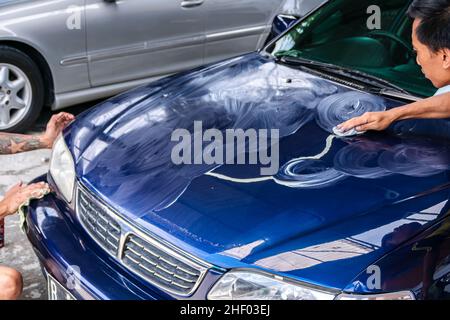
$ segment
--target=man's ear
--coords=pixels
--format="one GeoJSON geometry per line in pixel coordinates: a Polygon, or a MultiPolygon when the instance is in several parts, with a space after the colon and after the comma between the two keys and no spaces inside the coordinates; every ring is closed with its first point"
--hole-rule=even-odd
{"type": "Polygon", "coordinates": [[[442,58],[443,68],[449,70],[450,70],[450,50],[449,48],[446,48],[442,49],[442,58]]]}

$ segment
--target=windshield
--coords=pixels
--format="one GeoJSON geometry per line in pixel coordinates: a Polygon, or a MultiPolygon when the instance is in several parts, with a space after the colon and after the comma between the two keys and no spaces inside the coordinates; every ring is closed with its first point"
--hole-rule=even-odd
{"type": "Polygon", "coordinates": [[[277,57],[290,56],[328,63],[360,71],[385,80],[415,95],[425,97],[433,95],[436,91],[430,81],[425,78],[416,62],[415,54],[411,42],[412,20],[405,14],[411,1],[399,0],[382,1],[378,0],[336,0],[327,4],[299,23],[288,33],[270,47],[268,51],[277,57]]]}

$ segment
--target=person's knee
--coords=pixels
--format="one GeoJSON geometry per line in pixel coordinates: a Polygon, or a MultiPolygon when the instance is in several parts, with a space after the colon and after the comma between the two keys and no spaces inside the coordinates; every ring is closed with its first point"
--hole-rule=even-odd
{"type": "Polygon", "coordinates": [[[21,274],[17,271],[13,269],[4,267],[0,267],[0,300],[14,300],[19,298],[22,292],[22,288],[23,284],[21,274]]]}

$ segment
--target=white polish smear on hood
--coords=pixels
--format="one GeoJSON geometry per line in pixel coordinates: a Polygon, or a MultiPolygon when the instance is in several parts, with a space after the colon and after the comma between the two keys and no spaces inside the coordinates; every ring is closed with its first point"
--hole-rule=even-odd
{"type": "Polygon", "coordinates": [[[282,167],[276,176],[272,176],[252,178],[235,178],[213,172],[211,172],[205,174],[219,179],[237,183],[254,183],[272,180],[278,184],[281,185],[293,188],[321,188],[333,184],[338,181],[344,179],[346,175],[331,168],[325,170],[321,170],[311,173],[302,173],[299,171],[309,169],[314,166],[318,167],[323,165],[320,159],[328,153],[331,149],[334,136],[330,135],[326,140],[326,145],[322,152],[314,156],[300,157],[291,160],[282,167]]]}
{"type": "Polygon", "coordinates": [[[385,111],[386,107],[382,98],[364,93],[360,92],[346,92],[332,95],[322,100],[317,107],[316,120],[319,126],[326,131],[341,136],[348,136],[362,133],[355,130],[351,130],[347,133],[342,133],[336,129],[336,126],[346,121],[364,114],[367,112],[374,112],[385,111]]]}
{"type": "Polygon", "coordinates": [[[397,145],[390,149],[383,152],[378,159],[378,163],[380,167],[393,173],[401,174],[409,176],[420,177],[425,177],[440,173],[449,169],[450,148],[446,147],[436,148],[411,143],[397,145]]]}
{"type": "MultiPolygon", "coordinates": [[[[323,188],[342,180],[349,176],[347,173],[337,170],[332,166],[328,166],[320,159],[327,154],[331,147],[332,141],[334,136],[329,136],[326,142],[325,149],[319,155],[312,157],[304,157],[292,159],[281,168],[276,176],[270,177],[247,179],[237,179],[210,172],[207,174],[217,178],[234,181],[240,183],[248,183],[272,180],[281,185],[293,188],[323,188]]],[[[342,134],[336,133],[336,126],[341,123],[358,116],[362,115],[367,112],[382,111],[386,110],[384,99],[361,92],[347,92],[334,94],[321,100],[316,110],[316,122],[323,129],[338,136],[348,136],[362,134],[354,129],[342,134]]],[[[386,175],[386,170],[382,168],[367,168],[356,158],[355,169],[356,176],[365,177],[377,177],[386,175]]]]}

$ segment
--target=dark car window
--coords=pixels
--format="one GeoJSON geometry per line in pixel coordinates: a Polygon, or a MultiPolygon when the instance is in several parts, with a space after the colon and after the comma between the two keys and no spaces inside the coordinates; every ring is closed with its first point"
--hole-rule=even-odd
{"type": "Polygon", "coordinates": [[[320,9],[297,25],[293,30],[274,44],[272,53],[277,56],[289,55],[338,65],[359,70],[384,79],[403,88],[413,94],[425,97],[433,95],[436,91],[429,80],[424,77],[420,68],[416,63],[416,59],[411,42],[411,35],[412,21],[406,14],[410,1],[400,0],[381,1],[377,0],[340,0],[331,2],[320,9]],[[373,24],[373,11],[368,12],[368,8],[374,5],[380,9],[380,25],[373,24]]]}

